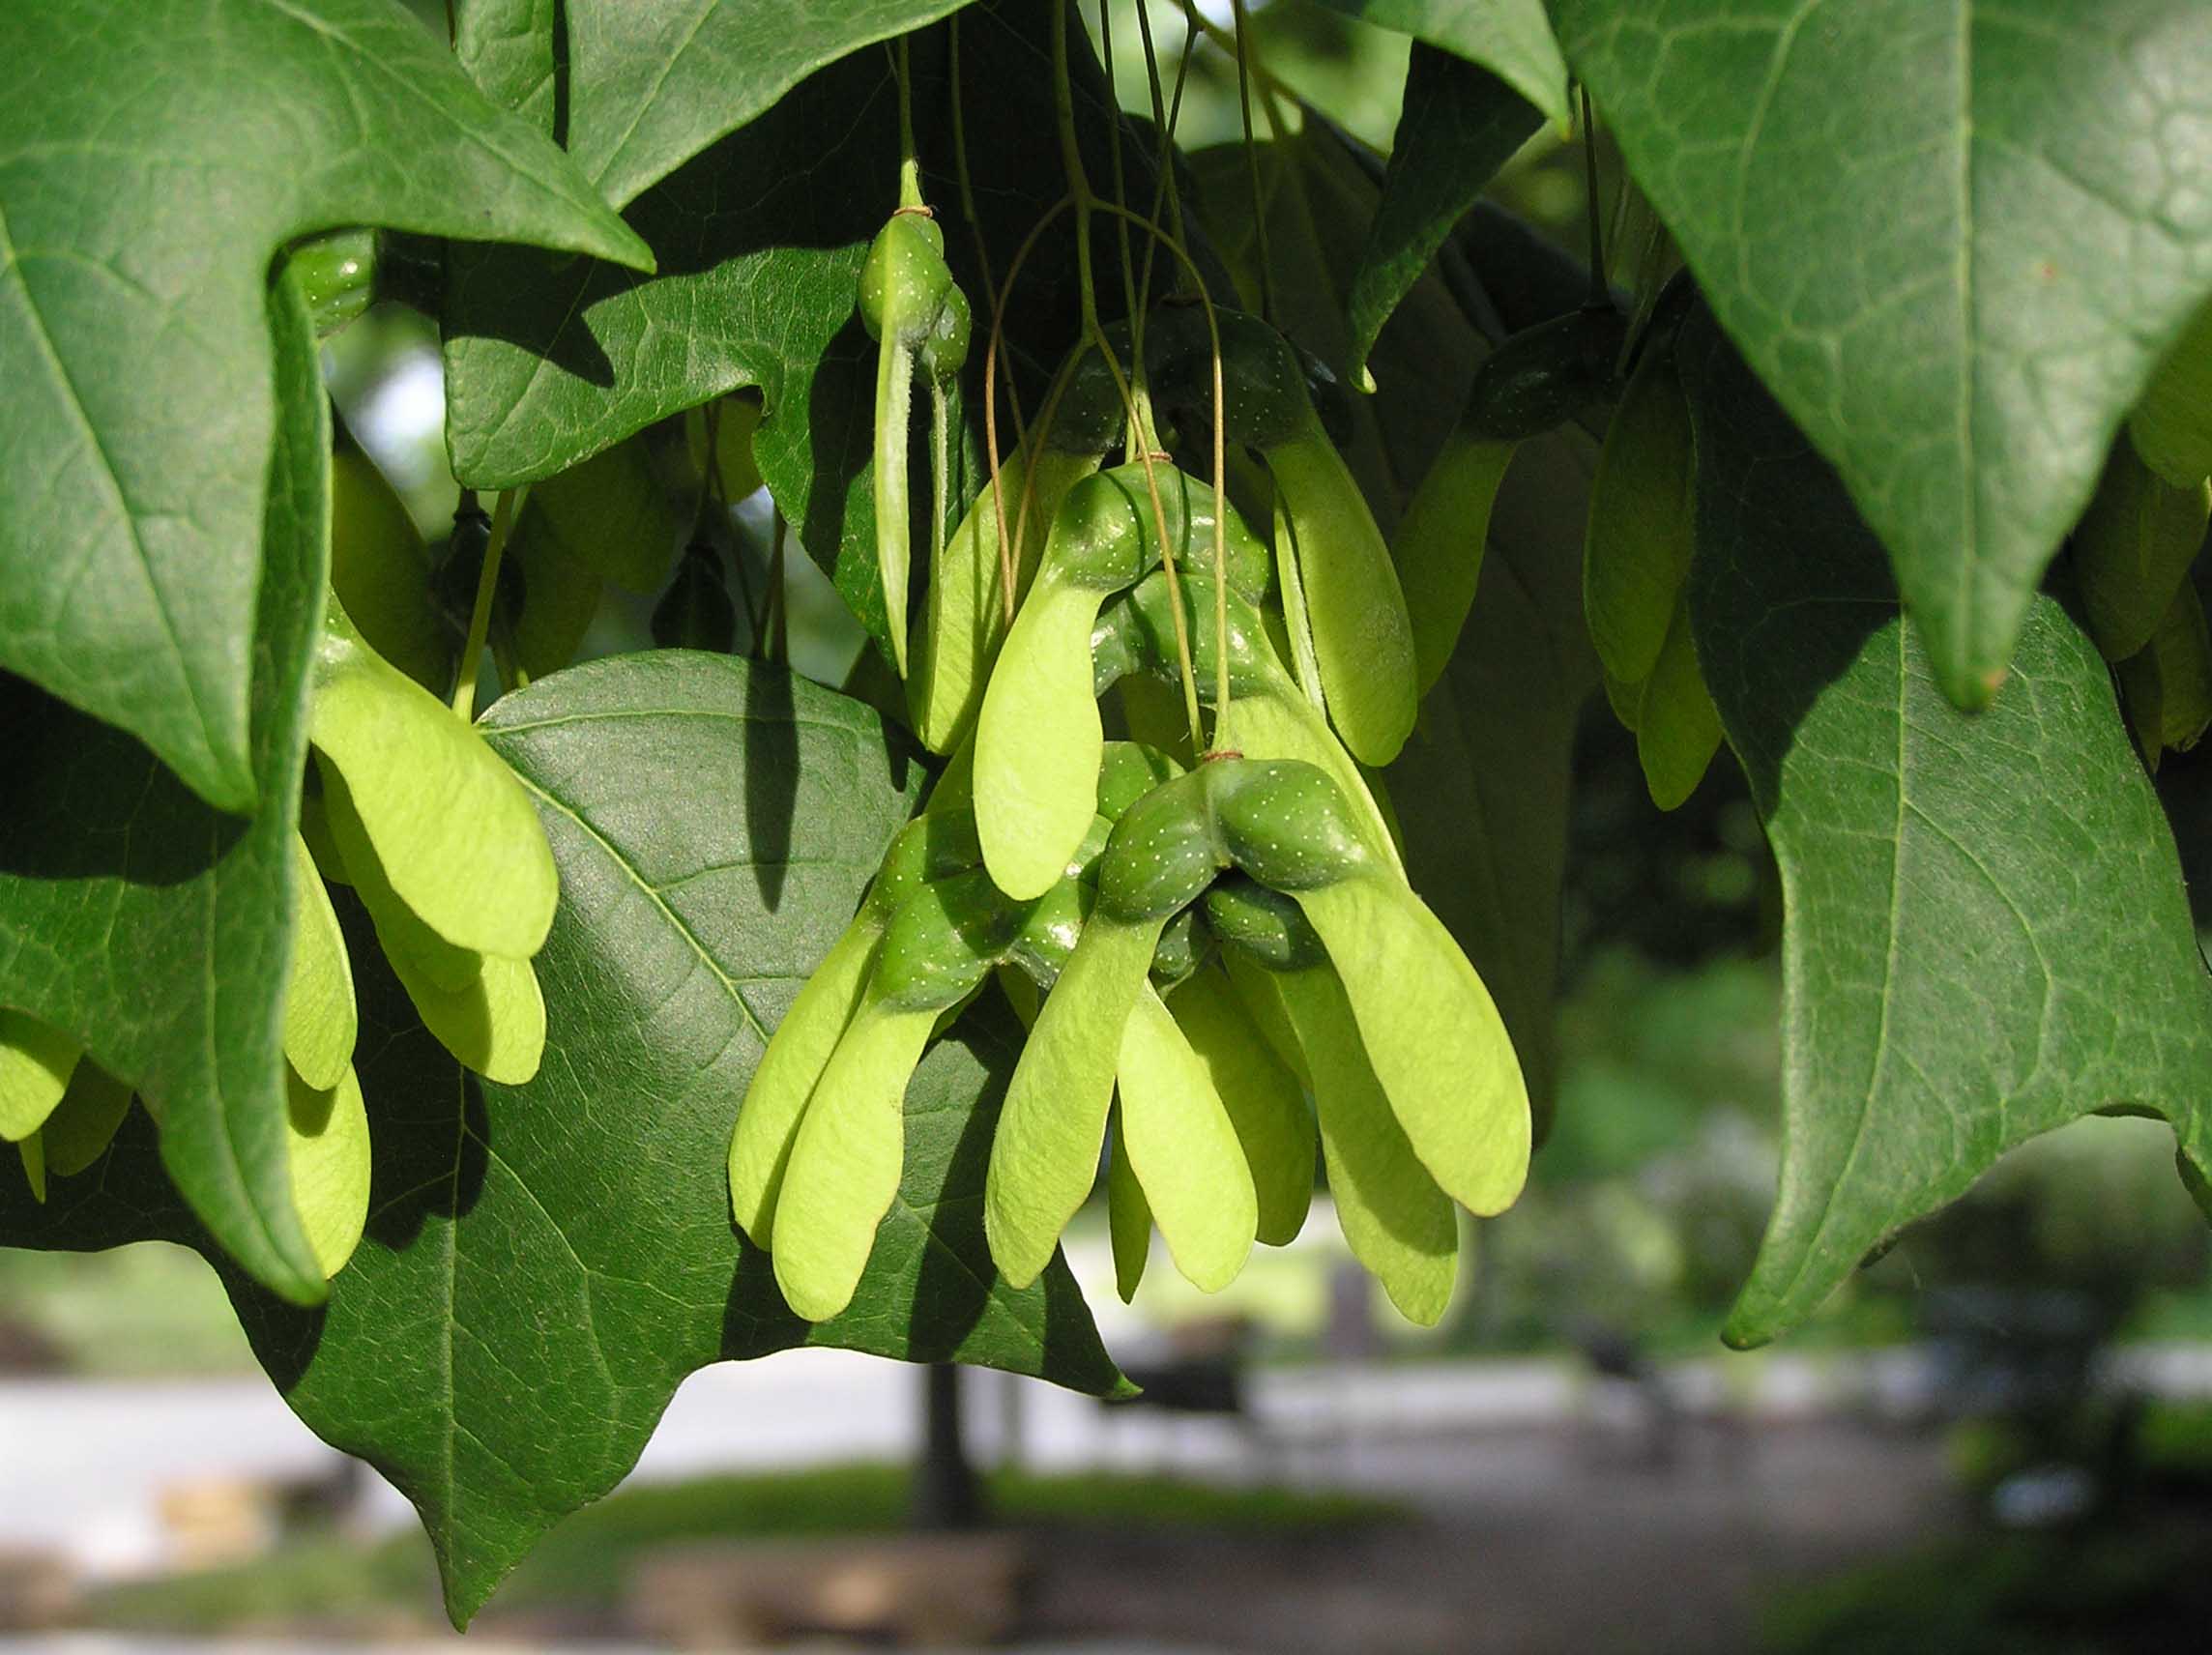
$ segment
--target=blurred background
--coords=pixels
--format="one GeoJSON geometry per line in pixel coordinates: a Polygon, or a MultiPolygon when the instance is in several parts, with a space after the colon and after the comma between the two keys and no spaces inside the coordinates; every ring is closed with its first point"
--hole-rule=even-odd
{"type": "MultiPolygon", "coordinates": [[[[1429,1333],[1400,1323],[1345,1252],[1324,1196],[1296,1244],[1261,1253],[1230,1291],[1203,1297],[1158,1267],[1126,1308],[1115,1297],[1103,1210],[1081,1216],[1067,1246],[1111,1348],[1147,1395],[1115,1408],[1007,1378],[804,1350],[694,1376],[624,1490],[560,1527],[480,1617],[478,1645],[985,1647],[1110,1651],[1458,1651],[2087,1652],[2201,1648],[2212,1601],[2212,1292],[2204,1227],[2174,1175],[2170,1133],[2148,1120],[2093,1118],[2029,1146],[1950,1211],[1906,1235],[1780,1350],[1725,1352],[1715,1334],[1755,1250],[1772,1192],[1780,1137],[1776,880],[1741,780],[1724,761],[1684,809],[1662,819],[1645,798],[1633,745],[1598,702],[1580,732],[1564,928],[1558,1122],[1518,1207],[1477,1231],[1455,1310],[1429,1333]]],[[[256,1369],[215,1278],[193,1255],[151,1244],[93,1258],[0,1253],[0,1649],[397,1648],[447,1642],[428,1545],[393,1491],[305,1432],[256,1369]]],[[[345,422],[437,544],[452,515],[435,329],[413,311],[380,307],[328,341],[326,376],[345,422]]],[[[1388,148],[1407,44],[1307,0],[1255,1],[1250,17],[1266,70],[1361,139],[1388,148]]],[[[1509,167],[1496,193],[1570,247],[1584,235],[1581,145],[1548,130],[1509,167]]],[[[812,678],[844,682],[860,636],[807,559],[783,562],[791,660],[812,678]]],[[[1179,131],[1192,148],[1240,131],[1233,58],[1211,44],[1195,51],[1179,131]]],[[[2198,892],[2210,888],[2207,764],[2180,755],[2160,775],[2198,892]]],[[[773,510],[760,494],[734,507],[717,537],[749,609],[773,568],[773,510]]],[[[585,654],[647,647],[652,600],[613,595],[591,625],[585,654]]],[[[1146,98],[1135,15],[1121,8],[1114,53],[1124,101],[1146,98]]],[[[1172,7],[1153,8],[1159,49],[1172,64],[1185,33],[1172,7]]]]}

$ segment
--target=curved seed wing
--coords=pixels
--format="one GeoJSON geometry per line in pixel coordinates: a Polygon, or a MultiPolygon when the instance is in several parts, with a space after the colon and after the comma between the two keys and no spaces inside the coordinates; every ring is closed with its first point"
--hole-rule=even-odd
{"type": "Polygon", "coordinates": [[[859,1010],[823,1072],[800,1124],[783,1177],[771,1256],[776,1280],[793,1311],[808,1321],[820,1321],[840,1313],[850,1301],[874,1244],[876,1229],[895,1199],[904,1156],[904,1095],[938,1017],[936,1010],[895,1011],[871,1003],[859,1010]]]}
{"type": "Polygon", "coordinates": [[[1651,798],[1662,810],[1672,810],[1685,801],[1703,776],[1720,744],[1723,733],[1720,717],[1697,661],[1686,595],[1677,599],[1674,616],[1653,671],[1642,687],[1635,725],[1639,755],[1651,798]]]}
{"type": "Polygon", "coordinates": [[[451,682],[454,646],[430,595],[429,552],[403,501],[365,452],[349,443],[341,443],[331,457],[331,533],[329,580],[332,588],[369,644],[385,659],[434,694],[451,682]]]}
{"type": "Polygon", "coordinates": [[[1276,1056],[1228,978],[1209,967],[1193,973],[1169,997],[1168,1007],[1220,1099],[1239,1142],[1257,1198],[1257,1240],[1281,1246],[1295,1238],[1307,1215],[1314,1187],[1317,1128],[1298,1080],[1276,1056]]]}
{"type": "Polygon", "coordinates": [[[910,421],[916,346],[890,327],[886,329],[879,344],[874,421],[873,494],[880,579],[887,610],[887,626],[897,670],[903,680],[907,669],[907,618],[911,546],[909,465],[910,421]]]}
{"type": "Polygon", "coordinates": [[[294,833],[294,915],[292,953],[284,1013],[283,1045],[287,1060],[309,1087],[325,1091],[336,1086],[349,1067],[358,1033],[358,1013],[344,938],[323,882],[304,839],[294,833]]]}
{"type": "Polygon", "coordinates": [[[1284,974],[1276,979],[1287,1013],[1297,1030],[1312,1073],[1321,1145],[1340,1227],[1354,1257],[1377,1278],[1399,1312],[1420,1325],[1433,1325],[1442,1318],[1457,1276],[1458,1221],[1450,1201],[1415,1154],[1361,1048],[1360,1032],[1335,974],[1323,968],[1284,974]]]}
{"type": "Polygon", "coordinates": [[[2206,303],[2168,351],[2128,421],[2129,436],[2143,461],[2172,483],[2201,482],[2212,471],[2212,303],[2206,303]]]}
{"type": "Polygon", "coordinates": [[[861,910],[811,974],[773,1031],[742,1101],[731,1142],[728,1166],[734,1219],[757,1246],[771,1247],[773,1214],[786,1167],[809,1098],[859,1006],[886,923],[872,902],[861,910]]]}
{"type": "Polygon", "coordinates": [[[78,1063],[67,1092],[39,1132],[48,1172],[65,1176],[79,1174],[99,1159],[129,1112],[132,1089],[88,1060],[78,1063]]]}
{"type": "Polygon", "coordinates": [[[1392,549],[1412,626],[1417,688],[1425,696],[1452,655],[1475,595],[1494,502],[1517,444],[1453,432],[1412,497],[1399,524],[1392,549]]]}
{"type": "Polygon", "coordinates": [[[1068,487],[1097,469],[1098,456],[1065,453],[1048,447],[1032,461],[1019,446],[1001,466],[998,491],[986,483],[932,568],[923,620],[908,680],[908,704],[919,738],[933,752],[949,753],[972,728],[1006,630],[999,557],[999,496],[1004,498],[1017,600],[1029,588],[1054,517],[1068,487]],[[1025,491],[1030,495],[1026,519],[1022,510],[1025,491]]]}
{"type": "Polygon", "coordinates": [[[345,778],[334,767],[318,765],[325,783],[320,800],[322,821],[352,886],[373,920],[380,944],[396,968],[403,957],[415,977],[450,994],[464,991],[479,976],[479,952],[453,944],[424,923],[393,887],[381,857],[356,812],[345,778]]]}
{"type": "Polygon", "coordinates": [[[1040,1012],[1012,1076],[995,1132],[985,1189],[985,1230],[992,1257],[1010,1286],[1025,1287],[1041,1272],[1096,1175],[1124,1026],[1147,977],[1164,919],[1123,923],[1096,910],[1040,1012]]]}
{"type": "Polygon", "coordinates": [[[1123,1149],[1179,1272],[1203,1292],[1216,1292],[1237,1278],[1254,1244],[1258,1216],[1253,1178],[1241,1142],[1208,1073],[1156,991],[1148,982],[1140,988],[1123,1028],[1117,1067],[1123,1149]]]}
{"type": "Polygon", "coordinates": [[[460,950],[428,931],[392,889],[374,847],[359,827],[342,778],[326,770],[323,814],[388,960],[424,1025],[456,1059],[488,1080],[516,1086],[534,1077],[541,1059],[545,1031],[544,1004],[529,959],[460,950]]]}
{"type": "Polygon", "coordinates": [[[326,1278],[336,1275],[348,1261],[364,1234],[368,1207],[371,1163],[369,1128],[358,1077],[349,1062],[335,1089],[319,1089],[307,1086],[296,1072],[288,1074],[287,1139],[294,1203],[312,1252],[326,1278]]]}
{"type": "Polygon", "coordinates": [[[1107,1184],[1110,1238],[1118,1294],[1125,1304],[1132,1300],[1148,1265],[1152,1224],[1151,1211],[1127,1155],[1119,1104],[1114,1111],[1107,1184]]]}
{"type": "Polygon", "coordinates": [[[990,678],[977,723],[973,778],[975,822],[986,866],[999,888],[1017,901],[1037,898],[1061,878],[1092,821],[1104,734],[1091,682],[1091,637],[1104,591],[1057,579],[1048,565],[1017,617],[990,678]]]}
{"type": "Polygon", "coordinates": [[[1266,450],[1266,457],[1290,516],[1324,689],[1331,717],[1351,752],[1362,762],[1379,768],[1394,758],[1412,729],[1418,700],[1412,619],[1389,552],[1363,498],[1333,445],[1312,418],[1298,436],[1266,450]]]}
{"type": "Polygon", "coordinates": [[[35,1199],[41,1205],[46,1201],[46,1172],[41,1132],[34,1131],[16,1144],[21,1164],[35,1199]]]}
{"type": "Polygon", "coordinates": [[[81,1057],[81,1048],[64,1031],[25,1012],[0,1008],[0,1140],[26,1141],[60,1104],[81,1057]]]}
{"type": "Polygon", "coordinates": [[[1688,404],[1670,352],[1652,348],[1637,366],[1609,425],[1593,479],[1584,549],[1584,603],[1590,635],[1605,671],[1620,683],[1639,684],[1652,673],[1688,574],[1694,540],[1693,452],[1688,404]]]}
{"type": "MultiPolygon", "coordinates": [[[[1525,1083],[1505,1028],[1485,987],[1446,929],[1411,890],[1376,874],[1294,893],[1325,944],[1357,1029],[1361,1047],[1415,1153],[1446,1193],[1477,1214],[1495,1214],[1513,1203],[1525,1181],[1530,1149],[1530,1114],[1525,1083]]],[[[1311,1041],[1305,1041],[1308,1062],[1318,1062],[1311,1041]]]]}
{"type": "Polygon", "coordinates": [[[559,892],[552,856],[534,806],[515,775],[451,710],[380,658],[335,613],[319,651],[308,738],[330,770],[342,776],[360,822],[397,895],[426,926],[455,947],[528,958],[543,944],[559,892]]]}

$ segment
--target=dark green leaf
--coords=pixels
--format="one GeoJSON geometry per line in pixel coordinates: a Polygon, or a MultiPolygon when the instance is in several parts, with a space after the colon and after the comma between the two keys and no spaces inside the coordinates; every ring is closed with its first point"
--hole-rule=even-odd
{"type": "Polygon", "coordinates": [[[1366,358],[1382,325],[1495,173],[1541,125],[1542,113],[1499,77],[1458,56],[1416,42],[1411,55],[1404,104],[1382,194],[1351,289],[1352,354],[1347,370],[1356,383],[1366,370],[1366,358]]]}
{"type": "Polygon", "coordinates": [[[808,74],[862,46],[926,25],[960,8],[964,0],[812,0],[801,10],[752,0],[682,0],[679,4],[640,5],[634,0],[568,0],[566,12],[575,97],[568,144],[577,161],[616,204],[626,204],[706,148],[765,113],[808,74]]]}
{"type": "Polygon", "coordinates": [[[1411,35],[1491,70],[1545,115],[1564,127],[1569,119],[1566,68],[1541,0],[1324,0],[1326,5],[1372,24],[1411,35]]]}
{"type": "MultiPolygon", "coordinates": [[[[257,1351],[295,1409],[322,1437],[375,1464],[418,1504],[443,1564],[450,1611],[464,1622],[544,1530],[627,1473],[683,1377],[702,1365],[806,1344],[1001,1367],[1102,1393],[1121,1385],[1063,1263],[1018,1292],[998,1282],[982,1235],[980,1194],[997,1107],[1019,1048],[1019,1026],[987,1000],[926,1058],[909,1090],[903,1184],[851,1308],[813,1327],[785,1309],[767,1259],[734,1231],[724,1167],[737,1107],[771,1029],[850,915],[922,778],[864,707],[771,668],[705,653],[668,653],[608,659],[543,680],[487,713],[486,733],[537,795],[561,867],[564,900],[538,967],[548,1006],[548,1050],[537,1080],[509,1089],[469,1077],[422,1031],[361,923],[350,926],[364,1019],[358,1059],[376,1151],[368,1234],[319,1313],[293,1312],[232,1279],[233,1295],[257,1351]]],[[[153,1234],[194,1240],[131,1128],[105,1161],[34,1207],[20,1182],[0,1179],[0,1243],[94,1248],[153,1234]]]]}
{"type": "Polygon", "coordinates": [[[247,638],[254,614],[264,468],[276,421],[261,300],[271,254],[293,236],[357,222],[461,237],[507,236],[644,262],[649,255],[552,144],[485,102],[416,19],[383,0],[325,0],[311,10],[275,4],[210,8],[189,0],[80,0],[80,4],[0,7],[0,358],[9,363],[9,394],[0,403],[0,664],[142,739],[210,802],[237,811],[252,805],[247,638]]]}
{"type": "Polygon", "coordinates": [[[1887,547],[1944,691],[1961,706],[1983,706],[1996,690],[2051,554],[2090,495],[2111,437],[2161,354],[2212,287],[2212,193],[2201,188],[2212,111],[2212,13],[2197,0],[1869,0],[1812,13],[1796,0],[1557,0],[1561,37],[1642,186],[1670,226],[1730,335],[1845,481],[1887,547]]]}
{"type": "MultiPolygon", "coordinates": [[[[450,443],[456,474],[475,487],[504,487],[552,475],[661,418],[742,387],[758,386],[766,402],[754,451],[773,498],[870,633],[885,641],[870,475],[876,349],[857,313],[858,278],[870,243],[896,203],[897,104],[887,54],[865,50],[810,77],[766,113],[639,197],[628,217],[659,255],[661,275],[650,280],[602,265],[499,249],[456,253],[446,323],[450,443]]],[[[961,65],[973,182],[995,274],[1003,278],[1016,246],[1065,187],[1057,147],[1034,139],[1053,126],[1042,8],[1018,3],[973,7],[962,15],[961,65]]],[[[977,317],[964,406],[971,434],[981,428],[980,374],[990,308],[975,254],[975,231],[961,218],[946,113],[949,93],[944,30],[917,40],[913,52],[917,137],[950,262],[977,317]]],[[[1074,334],[1076,292],[1071,236],[1048,235],[1026,266],[1007,332],[1020,360],[1049,367],[1074,334]]],[[[1101,123],[1083,123],[1093,177],[1111,176],[1101,123]]],[[[1091,110],[1103,107],[1097,66],[1085,54],[1077,92],[1091,110]]],[[[1133,190],[1149,197],[1150,171],[1132,145],[1125,157],[1133,190]]],[[[1108,296],[1120,293],[1119,268],[1100,264],[1108,296]]],[[[1118,245],[1102,233],[1101,259],[1118,245]]]]}
{"type": "Polygon", "coordinates": [[[1784,886],[1786,1151],[1778,1207],[1727,1335],[1745,1345],[1773,1337],[1806,1317],[1865,1255],[1906,1224],[1958,1196],[2007,1148],[2102,1106],[2126,1104],[2165,1115],[2199,1171],[2212,1165],[2212,984],[2198,952],[2171,834],[2120,719],[2109,672],[2093,646],[2052,597],[2029,606],[2009,692],[1985,713],[1961,714],[1943,698],[1926,647],[1903,624],[1891,573],[1838,480],[1702,313],[1686,331],[1680,351],[1697,427],[1699,523],[1691,602],[1701,657],[1777,856],[1784,886]]]}
{"type": "Polygon", "coordinates": [[[320,1298],[323,1281],[293,1210],[286,1135],[287,1097],[280,1030],[289,953],[294,832],[305,751],[307,675],[321,616],[327,556],[329,426],[311,330],[297,289],[288,280],[274,289],[264,329],[276,336],[276,445],[262,457],[267,482],[257,624],[250,638],[252,777],[265,804],[249,821],[216,812],[134,740],[19,681],[0,676],[0,750],[8,754],[8,808],[0,813],[0,1003],[28,1010],[74,1034],[101,1064],[162,1110],[161,1157],[215,1236],[249,1272],[291,1298],[320,1298]]]}
{"type": "Polygon", "coordinates": [[[556,35],[562,0],[461,0],[455,15],[454,55],[480,91],[494,102],[521,117],[532,129],[555,137],[561,92],[556,35]]]}

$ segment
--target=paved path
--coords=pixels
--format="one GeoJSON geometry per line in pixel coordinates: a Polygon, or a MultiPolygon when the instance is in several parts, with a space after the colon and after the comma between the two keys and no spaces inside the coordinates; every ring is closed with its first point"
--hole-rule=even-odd
{"type": "MultiPolygon", "coordinates": [[[[1235,1480],[1280,1476],[1317,1485],[1379,1489],[1431,1507],[1452,1508],[1466,1489],[1533,1488],[1557,1471],[1525,1443],[1533,1429],[1603,1417],[1626,1405],[1561,1361],[1520,1361],[1260,1371],[1252,1382],[1256,1434],[1227,1421],[1109,1409],[1047,1385],[983,1374],[968,1387],[972,1444],[981,1460],[996,1458],[1009,1419],[1015,1421],[1023,1463],[1044,1471],[1095,1466],[1177,1471],[1235,1480]]],[[[331,1469],[336,1457],[306,1431],[264,1380],[184,1383],[46,1381],[0,1383],[0,1551],[56,1551],[95,1577],[158,1570],[168,1558],[159,1506],[163,1490],[212,1479],[307,1478],[331,1469]]],[[[633,1474],[643,1480],[911,1456],[919,1431],[918,1380],[913,1369],[844,1351],[800,1350],[694,1374],[680,1392],[633,1474]]],[[[1841,1411],[1908,1413],[1931,1382],[1925,1360],[1906,1350],[1843,1357],[1782,1354],[1726,1357],[1673,1369],[1669,1380],[1691,1408],[1724,1406],[1738,1417],[1791,1421],[1841,1411]]],[[[2212,1349],[2173,1347],[2130,1352],[2132,1377],[2168,1394],[2212,1395],[2212,1349]]],[[[377,1479],[369,1502],[373,1516],[398,1524],[409,1516],[399,1495],[377,1479]]]]}

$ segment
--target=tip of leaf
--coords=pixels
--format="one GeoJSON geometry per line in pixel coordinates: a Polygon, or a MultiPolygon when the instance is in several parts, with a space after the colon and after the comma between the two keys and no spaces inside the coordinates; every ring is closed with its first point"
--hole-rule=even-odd
{"type": "Polygon", "coordinates": [[[1142,1387],[1123,1375],[1117,1373],[1116,1383],[1103,1394],[1106,1400],[1121,1402],[1131,1401],[1142,1395],[1142,1387]]]}
{"type": "Polygon", "coordinates": [[[592,249],[597,256],[648,276],[658,274],[656,256],[651,247],[629,226],[619,218],[614,218],[609,233],[599,238],[600,245],[592,249]]]}
{"type": "Polygon", "coordinates": [[[1367,394],[1375,394],[1380,389],[1366,361],[1363,357],[1352,368],[1353,380],[1359,391],[1367,394]]]}

